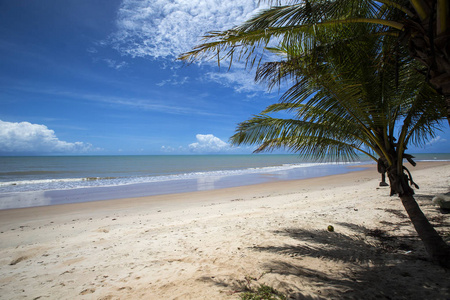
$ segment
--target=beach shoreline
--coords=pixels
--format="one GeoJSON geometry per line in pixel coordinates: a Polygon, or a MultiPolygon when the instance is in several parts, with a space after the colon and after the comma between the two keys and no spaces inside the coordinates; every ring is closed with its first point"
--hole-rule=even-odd
{"type": "MultiPolygon", "coordinates": [[[[38,298],[61,299],[239,299],[238,293],[248,285],[267,284],[297,299],[308,297],[320,299],[347,297],[359,298],[364,297],[402,299],[448,299],[450,295],[450,284],[441,280],[446,276],[442,269],[427,261],[423,248],[407,218],[397,197],[389,197],[389,188],[378,187],[380,177],[374,165],[368,165],[366,170],[309,179],[272,182],[261,184],[195,192],[4,210],[0,211],[1,299],[34,299],[38,298]],[[386,240],[380,240],[372,234],[378,230],[385,235],[386,240]],[[334,225],[335,233],[326,230],[328,225],[334,225]]],[[[416,168],[411,168],[414,179],[421,187],[415,195],[426,214],[440,224],[439,231],[450,233],[449,214],[441,214],[431,201],[432,194],[448,192],[450,185],[450,162],[420,162],[416,168]]]]}
{"type": "Polygon", "coordinates": [[[3,184],[3,192],[0,192],[0,210],[7,209],[54,205],[107,200],[113,199],[145,197],[159,195],[166,195],[220,189],[282,181],[313,178],[346,173],[362,169],[361,164],[353,163],[323,163],[313,164],[307,163],[289,164],[259,168],[252,168],[236,170],[228,170],[205,172],[182,173],[169,176],[127,177],[123,180],[128,183],[111,182],[98,180],[63,179],[55,179],[37,180],[45,182],[49,181],[50,186],[43,186],[39,184],[29,183],[33,181],[6,182],[10,185],[3,184]],[[57,188],[54,184],[67,183],[75,180],[75,186],[57,188]],[[85,182],[95,185],[83,186],[78,185],[85,182]]]}
{"type": "MultiPolygon", "coordinates": [[[[6,216],[10,213],[17,211],[39,211],[40,214],[45,214],[49,212],[80,211],[94,210],[99,208],[118,209],[140,205],[155,205],[162,203],[177,201],[185,201],[179,199],[198,199],[195,201],[202,202],[209,198],[221,198],[225,195],[224,202],[233,198],[239,198],[243,195],[251,195],[255,197],[264,197],[275,191],[282,190],[284,194],[296,193],[300,187],[316,187],[321,186],[329,182],[339,182],[346,185],[346,178],[354,178],[353,173],[357,173],[368,176],[373,175],[378,176],[375,165],[369,164],[355,167],[362,170],[348,172],[340,174],[314,177],[303,179],[282,180],[270,181],[262,183],[250,184],[207,190],[200,190],[185,192],[177,192],[136,197],[123,197],[121,192],[119,197],[111,193],[108,199],[88,201],[82,201],[74,203],[66,203],[13,208],[0,210],[0,217],[6,216]]],[[[56,192],[63,193],[71,190],[62,190],[56,192]]]]}
{"type": "MultiPolygon", "coordinates": [[[[234,186],[201,190],[194,189],[191,191],[170,192],[145,195],[145,196],[131,196],[123,196],[128,192],[136,185],[132,185],[118,193],[114,193],[114,187],[99,188],[105,191],[103,197],[97,200],[92,200],[89,195],[89,191],[95,191],[95,188],[87,188],[71,190],[64,190],[15,193],[16,194],[32,203],[34,201],[39,203],[41,198],[49,198],[43,195],[48,192],[57,194],[59,198],[64,198],[66,194],[70,194],[79,190],[85,191],[77,194],[77,198],[87,198],[65,203],[63,199],[53,204],[50,202],[42,204],[27,204],[22,207],[16,207],[0,209],[0,218],[2,215],[2,211],[10,211],[26,209],[37,209],[44,214],[47,211],[59,211],[61,205],[61,211],[66,210],[65,205],[75,210],[82,209],[94,209],[97,207],[109,206],[117,204],[121,207],[127,203],[131,205],[142,202],[158,202],[171,201],[179,197],[184,198],[191,198],[195,199],[205,197],[219,195],[232,194],[239,198],[241,193],[247,193],[247,190],[252,191],[248,193],[260,193],[266,191],[266,189],[268,194],[271,190],[283,190],[289,193],[297,192],[299,187],[306,186],[317,186],[327,184],[327,180],[343,182],[341,184],[346,184],[347,177],[352,178],[359,175],[353,173],[361,174],[361,176],[373,176],[373,178],[382,177],[377,173],[375,164],[348,165],[345,172],[336,174],[299,179],[271,180],[262,183],[248,184],[241,184],[234,186]]],[[[415,168],[408,164],[406,165],[412,172],[437,166],[450,164],[450,161],[425,161],[419,163],[415,168]]]]}

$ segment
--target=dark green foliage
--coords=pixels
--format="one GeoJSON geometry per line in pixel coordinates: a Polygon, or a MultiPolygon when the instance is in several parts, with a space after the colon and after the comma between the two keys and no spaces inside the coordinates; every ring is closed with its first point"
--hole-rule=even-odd
{"type": "Polygon", "coordinates": [[[450,44],[450,1],[444,0],[332,0],[309,0],[305,1],[295,0],[283,5],[278,1],[268,1],[273,7],[262,11],[239,26],[223,31],[209,32],[204,38],[205,43],[199,45],[189,52],[180,55],[179,59],[191,62],[202,59],[217,59],[218,65],[223,60],[228,60],[231,64],[233,60],[244,60],[248,66],[258,65],[276,45],[282,45],[307,55],[319,51],[323,48],[332,46],[339,51],[345,51],[343,47],[349,44],[359,48],[360,42],[373,35],[385,37],[382,42],[383,49],[391,49],[390,53],[398,60],[413,59],[421,65],[416,69],[424,75],[423,80],[432,85],[436,92],[443,96],[438,101],[447,108],[446,116],[450,125],[450,58],[448,45],[450,44]],[[409,51],[394,51],[401,46],[409,51]]]}
{"type": "Polygon", "coordinates": [[[258,287],[258,288],[242,293],[240,296],[242,300],[283,300],[288,299],[283,294],[271,287],[263,284],[258,287]]]}
{"type": "Polygon", "coordinates": [[[398,194],[408,214],[431,257],[443,265],[450,267],[450,249],[432,227],[415,201],[413,187],[419,188],[414,182],[410,172],[402,165],[405,158],[414,165],[412,156],[406,153],[408,145],[424,145],[441,127],[441,121],[447,116],[450,123],[450,59],[448,48],[450,41],[450,1],[415,0],[308,0],[291,2],[285,6],[276,6],[262,12],[238,27],[221,32],[211,32],[205,38],[205,43],[180,56],[181,60],[192,61],[204,58],[216,58],[219,64],[224,58],[232,63],[233,57],[244,61],[251,66],[258,65],[256,80],[264,82],[271,88],[285,81],[290,87],[283,95],[280,103],[271,105],[258,115],[238,125],[236,132],[230,139],[234,145],[247,144],[259,146],[255,152],[270,151],[280,148],[317,159],[349,160],[362,153],[383,164],[390,181],[391,195],[398,194]],[[262,60],[268,51],[281,56],[280,61],[266,62],[262,60]],[[280,112],[284,112],[288,117],[279,118],[280,112]]]}

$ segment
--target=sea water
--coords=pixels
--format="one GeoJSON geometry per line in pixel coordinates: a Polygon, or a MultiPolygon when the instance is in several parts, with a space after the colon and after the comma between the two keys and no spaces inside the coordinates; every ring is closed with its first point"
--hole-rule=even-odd
{"type": "MultiPolygon", "coordinates": [[[[305,159],[297,155],[152,155],[148,156],[50,156],[28,157],[0,157],[0,209],[92,201],[128,197],[133,197],[206,190],[262,183],[270,181],[300,179],[338,174],[358,170],[354,167],[369,162],[368,158],[363,157],[354,162],[316,162],[305,159]]],[[[417,155],[418,160],[450,160],[450,154],[417,155]]]]}

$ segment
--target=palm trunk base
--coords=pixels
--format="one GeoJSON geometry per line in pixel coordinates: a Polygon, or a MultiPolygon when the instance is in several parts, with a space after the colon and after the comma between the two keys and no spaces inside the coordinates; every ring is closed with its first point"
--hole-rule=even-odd
{"type": "Polygon", "coordinates": [[[420,238],[424,244],[425,248],[431,259],[440,265],[446,268],[450,269],[450,246],[446,244],[440,235],[439,235],[423,213],[412,195],[401,195],[400,198],[404,207],[414,226],[420,238]]]}

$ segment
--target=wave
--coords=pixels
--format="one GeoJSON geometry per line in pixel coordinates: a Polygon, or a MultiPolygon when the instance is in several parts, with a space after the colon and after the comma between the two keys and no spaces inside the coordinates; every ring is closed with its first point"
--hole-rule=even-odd
{"type": "Polygon", "coordinates": [[[5,186],[29,185],[37,185],[41,184],[58,183],[58,182],[62,183],[67,182],[65,183],[75,182],[96,181],[107,180],[112,179],[116,179],[119,177],[88,177],[84,178],[71,178],[53,179],[49,179],[27,180],[12,181],[4,182],[0,182],[0,187],[5,186]]]}
{"type": "Polygon", "coordinates": [[[21,180],[4,182],[0,182],[0,193],[51,190],[63,190],[79,188],[98,187],[104,187],[145,183],[161,182],[179,180],[191,180],[212,177],[221,177],[258,174],[278,173],[295,169],[316,167],[323,166],[357,164],[359,164],[354,162],[330,162],[328,163],[312,163],[284,164],[279,166],[261,167],[242,169],[207,171],[200,171],[184,173],[161,175],[136,176],[120,177],[94,177],[72,178],[54,178],[30,180],[21,180]]]}

